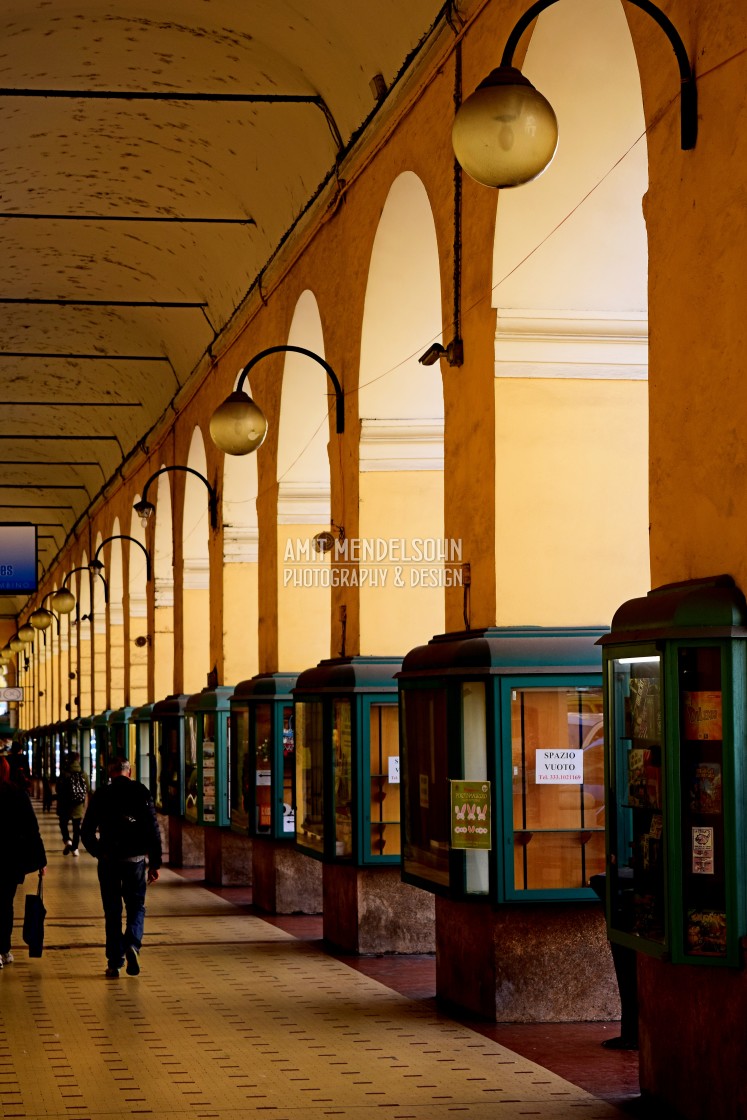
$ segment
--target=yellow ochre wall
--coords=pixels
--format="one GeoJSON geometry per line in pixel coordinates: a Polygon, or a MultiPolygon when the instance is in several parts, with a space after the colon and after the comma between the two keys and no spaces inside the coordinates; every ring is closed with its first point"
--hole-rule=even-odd
{"type": "Polygon", "coordinates": [[[499,624],[607,625],[620,602],[648,591],[646,412],[647,384],[640,381],[585,381],[573,379],[496,380],[496,474],[498,482],[498,508],[496,530],[496,575],[499,624]]]}

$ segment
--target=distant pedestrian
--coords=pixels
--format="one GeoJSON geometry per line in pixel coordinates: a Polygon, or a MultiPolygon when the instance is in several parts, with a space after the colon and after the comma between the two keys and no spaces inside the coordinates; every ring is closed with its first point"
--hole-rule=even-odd
{"type": "Polygon", "coordinates": [[[145,785],[130,778],[131,766],[127,759],[117,759],[109,767],[110,783],[96,790],[91,798],[82,824],[81,837],[86,848],[98,861],[98,875],[105,920],[107,977],[117,978],[124,963],[129,976],[140,973],[139,955],[143,936],[147,884],[158,880],[162,857],[161,838],[152,797],[145,785]],[[123,903],[125,912],[125,925],[122,929],[123,903]]]}
{"type": "Polygon", "coordinates": [[[57,810],[62,838],[64,842],[63,854],[78,857],[81,827],[90,793],[90,783],[87,774],[81,769],[79,753],[71,751],[66,770],[60,774],[57,783],[57,810]],[[70,834],[70,824],[72,824],[72,840],[70,834]]]}
{"type": "Polygon", "coordinates": [[[42,806],[43,812],[50,812],[55,798],[55,789],[49,777],[45,775],[42,779],[42,806]]]}
{"type": "Polygon", "coordinates": [[[14,783],[10,781],[10,769],[8,761],[0,757],[0,850],[2,854],[0,861],[0,968],[13,962],[11,943],[14,917],[13,904],[18,885],[23,882],[25,875],[35,871],[42,871],[46,866],[46,855],[35,814],[28,795],[14,783]]]}

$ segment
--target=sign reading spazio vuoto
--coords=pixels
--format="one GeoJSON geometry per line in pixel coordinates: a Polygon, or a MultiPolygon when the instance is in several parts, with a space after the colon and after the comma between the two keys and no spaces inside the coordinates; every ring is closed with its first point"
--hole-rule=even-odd
{"type": "Polygon", "coordinates": [[[490,783],[486,781],[477,781],[451,780],[451,847],[457,849],[476,849],[489,850],[491,846],[491,818],[490,783]]]}

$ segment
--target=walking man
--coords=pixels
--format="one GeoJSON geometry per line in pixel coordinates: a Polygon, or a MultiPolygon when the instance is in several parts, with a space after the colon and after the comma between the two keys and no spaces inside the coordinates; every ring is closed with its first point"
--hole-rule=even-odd
{"type": "Polygon", "coordinates": [[[127,759],[117,759],[109,767],[110,783],[93,793],[82,824],[81,838],[85,847],[98,861],[98,875],[105,920],[107,977],[118,978],[125,961],[127,975],[137,975],[140,971],[139,956],[143,935],[147,884],[158,880],[162,857],[160,833],[151,794],[143,784],[131,779],[131,766],[127,759]],[[126,925],[122,928],[123,905],[126,925]]]}

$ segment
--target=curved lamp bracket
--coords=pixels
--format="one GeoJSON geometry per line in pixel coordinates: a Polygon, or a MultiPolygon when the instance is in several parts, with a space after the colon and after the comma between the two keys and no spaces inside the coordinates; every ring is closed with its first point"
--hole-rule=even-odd
{"type": "Polygon", "coordinates": [[[70,577],[77,572],[82,571],[87,571],[89,574],[89,578],[92,584],[91,575],[95,572],[103,582],[104,586],[104,600],[107,605],[108,603],[108,583],[100,570],[87,566],[78,566],[80,567],[73,568],[65,577],[62,582],[62,587],[67,587],[67,582],[70,577]]]}
{"type": "MultiPolygon", "coordinates": [[[[697,95],[694,72],[692,68],[682,39],[671,21],[651,0],[628,0],[634,5],[650,15],[666,34],[674,51],[680,72],[681,88],[680,108],[681,112],[681,149],[690,150],[695,147],[698,127],[697,112],[697,95]]],[[[537,0],[520,18],[508,38],[501,60],[501,67],[511,67],[514,52],[525,30],[539,14],[559,0],[537,0]]]]}
{"type": "Polygon", "coordinates": [[[278,345],[264,349],[257,354],[243,367],[236,385],[236,391],[242,391],[244,383],[250,371],[260,360],[269,355],[281,352],[294,352],[310,357],[323,367],[334,388],[336,407],[336,432],[341,435],[344,431],[344,394],[339,380],[335,372],[330,365],[315,352],[303,347],[292,345],[278,345]]]}
{"type": "Polygon", "coordinates": [[[201,473],[193,468],[181,465],[172,465],[163,467],[152,474],[145,484],[140,502],[134,507],[137,512],[142,512],[145,506],[152,512],[153,508],[147,499],[148,489],[151,484],[160,474],[177,471],[193,474],[203,482],[208,490],[210,523],[213,530],[217,530],[218,518],[218,498],[217,491],[201,473]]]}
{"type": "Polygon", "coordinates": [[[146,580],[150,582],[151,576],[151,567],[150,554],[143,544],[135,538],[129,535],[117,534],[104,539],[98,547],[89,567],[99,571],[103,566],[98,558],[100,553],[106,544],[116,539],[126,539],[137,545],[144,552],[146,560],[146,580]]]}

